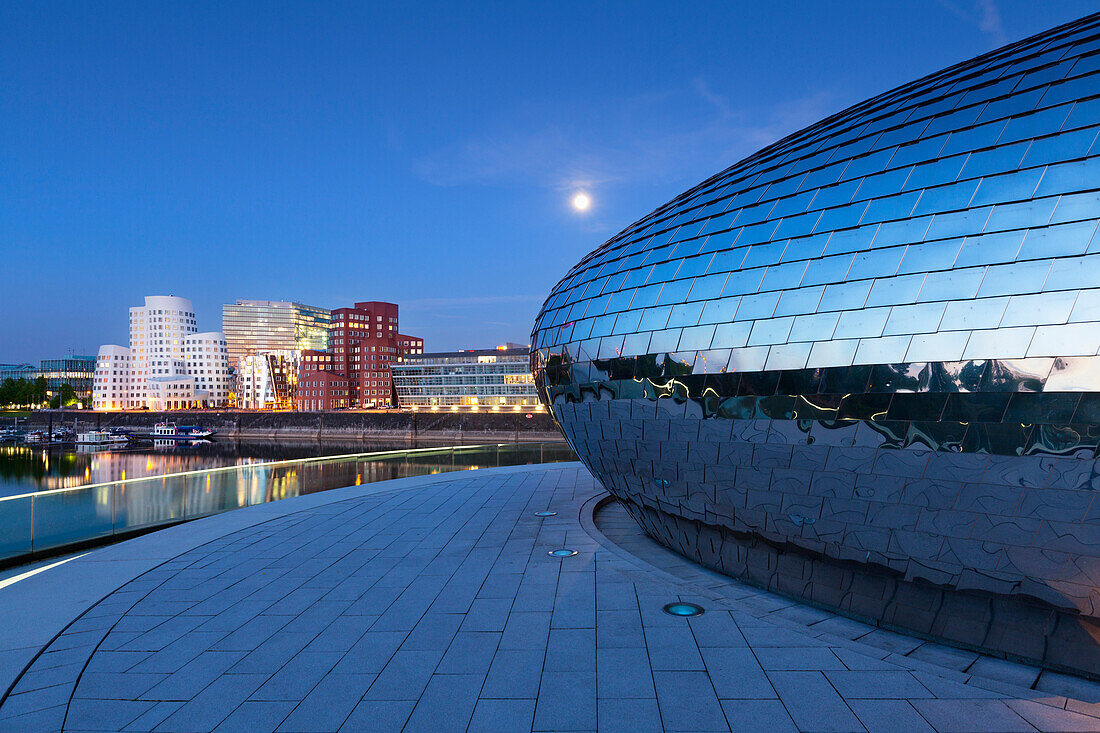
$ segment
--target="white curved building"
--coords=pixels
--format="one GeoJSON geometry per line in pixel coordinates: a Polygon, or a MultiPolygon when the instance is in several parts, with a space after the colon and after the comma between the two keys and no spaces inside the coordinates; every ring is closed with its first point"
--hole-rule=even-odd
{"type": "Polygon", "coordinates": [[[227,406],[229,397],[229,369],[225,338],[221,332],[198,332],[192,303],[189,299],[172,296],[146,296],[144,306],[131,308],[129,316],[130,348],[108,344],[100,348],[93,388],[93,408],[97,410],[138,409],[164,410],[227,406]]]}

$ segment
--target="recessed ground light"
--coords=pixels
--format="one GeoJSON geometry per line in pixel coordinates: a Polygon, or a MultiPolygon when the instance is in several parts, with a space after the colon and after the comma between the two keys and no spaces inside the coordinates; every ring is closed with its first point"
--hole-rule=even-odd
{"type": "Polygon", "coordinates": [[[564,548],[549,551],[548,553],[550,556],[562,558],[576,555],[577,551],[564,548]]]}
{"type": "Polygon", "coordinates": [[[533,516],[541,517],[545,517],[556,516],[558,512],[550,511],[536,511],[533,516]]]}
{"type": "Polygon", "coordinates": [[[678,602],[668,604],[663,607],[664,612],[674,616],[685,617],[697,616],[704,613],[704,608],[692,603],[678,602]]]}

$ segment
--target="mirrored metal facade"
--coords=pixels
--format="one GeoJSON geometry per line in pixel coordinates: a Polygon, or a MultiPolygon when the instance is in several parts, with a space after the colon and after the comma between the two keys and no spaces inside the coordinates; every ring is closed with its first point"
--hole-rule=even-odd
{"type": "Polygon", "coordinates": [[[1100,674],[1100,485],[1100,139],[1100,19],[1099,14],[1009,46],[873,98],[771,145],[665,204],[585,257],[554,288],[534,324],[532,362],[537,388],[578,455],[652,536],[722,572],[893,626],[1062,668],[1100,674]]]}

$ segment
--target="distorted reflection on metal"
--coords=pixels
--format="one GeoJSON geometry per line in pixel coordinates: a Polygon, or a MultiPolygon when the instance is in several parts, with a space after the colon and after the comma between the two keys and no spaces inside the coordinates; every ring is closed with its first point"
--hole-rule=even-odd
{"type": "Polygon", "coordinates": [[[621,232],[584,258],[556,285],[536,319],[531,357],[537,388],[579,457],[653,537],[714,569],[883,624],[1100,677],[1100,535],[1100,506],[1092,501],[1100,486],[1100,108],[1100,15],[1094,15],[948,69],[866,101],[779,141],[701,183],[621,232]]]}

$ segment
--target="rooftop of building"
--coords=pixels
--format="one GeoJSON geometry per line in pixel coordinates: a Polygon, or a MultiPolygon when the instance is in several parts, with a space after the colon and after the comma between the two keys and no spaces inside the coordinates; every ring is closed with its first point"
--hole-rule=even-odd
{"type": "Polygon", "coordinates": [[[225,307],[232,307],[233,305],[255,307],[284,308],[306,308],[319,311],[329,312],[329,309],[305,304],[293,301],[277,301],[259,300],[239,299],[233,304],[225,304],[225,307]]]}
{"type": "Polygon", "coordinates": [[[509,348],[500,347],[488,349],[477,349],[437,352],[428,352],[404,357],[406,363],[411,363],[420,360],[427,360],[435,358],[475,358],[483,356],[522,356],[526,359],[529,355],[529,347],[509,343],[509,348]]]}

